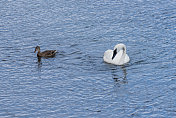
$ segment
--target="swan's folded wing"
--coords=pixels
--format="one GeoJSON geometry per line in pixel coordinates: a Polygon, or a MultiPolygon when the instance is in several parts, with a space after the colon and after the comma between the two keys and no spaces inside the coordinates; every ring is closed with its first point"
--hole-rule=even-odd
{"type": "Polygon", "coordinates": [[[114,50],[108,50],[106,51],[105,51],[103,59],[105,60],[103,61],[110,63],[112,61],[113,51],[114,50]]]}
{"type": "Polygon", "coordinates": [[[128,55],[126,54],[124,63],[125,62],[126,63],[130,61],[130,59],[128,55]]]}

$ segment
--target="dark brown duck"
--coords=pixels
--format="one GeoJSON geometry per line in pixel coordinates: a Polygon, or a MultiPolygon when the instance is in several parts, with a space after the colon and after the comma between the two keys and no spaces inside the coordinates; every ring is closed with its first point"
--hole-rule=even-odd
{"type": "Polygon", "coordinates": [[[57,51],[55,50],[47,50],[43,52],[40,52],[40,47],[38,46],[37,45],[34,52],[35,54],[37,50],[38,51],[37,56],[40,57],[54,57],[57,51]]]}

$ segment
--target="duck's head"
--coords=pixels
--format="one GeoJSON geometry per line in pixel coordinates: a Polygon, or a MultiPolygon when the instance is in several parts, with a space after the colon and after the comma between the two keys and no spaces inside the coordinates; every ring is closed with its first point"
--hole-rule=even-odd
{"type": "Polygon", "coordinates": [[[125,45],[121,43],[122,44],[117,44],[114,48],[112,59],[113,60],[117,53],[121,50],[123,50],[123,53],[126,53],[126,46],[125,45]]]}
{"type": "Polygon", "coordinates": [[[37,51],[40,51],[40,47],[38,46],[36,46],[34,53],[37,51]]]}

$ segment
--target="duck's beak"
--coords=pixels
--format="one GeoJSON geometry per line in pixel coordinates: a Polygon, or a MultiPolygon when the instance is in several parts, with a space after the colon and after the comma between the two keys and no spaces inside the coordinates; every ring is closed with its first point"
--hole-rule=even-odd
{"type": "Polygon", "coordinates": [[[113,60],[117,53],[117,49],[116,48],[113,52],[112,60],[113,60]]]}

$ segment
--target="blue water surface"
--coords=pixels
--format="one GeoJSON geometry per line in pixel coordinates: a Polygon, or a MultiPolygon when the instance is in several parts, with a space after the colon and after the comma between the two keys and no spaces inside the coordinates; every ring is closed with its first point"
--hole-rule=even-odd
{"type": "Polygon", "coordinates": [[[95,118],[176,118],[176,0],[1,0],[0,3],[0,118],[95,118]],[[129,63],[122,66],[116,66],[103,62],[103,53],[108,49],[112,49],[117,43],[124,43],[127,47],[127,53],[131,59],[129,63]],[[40,62],[38,60],[34,50],[38,44],[42,51],[49,49],[56,49],[58,52],[54,58],[42,58],[40,62]]]}

